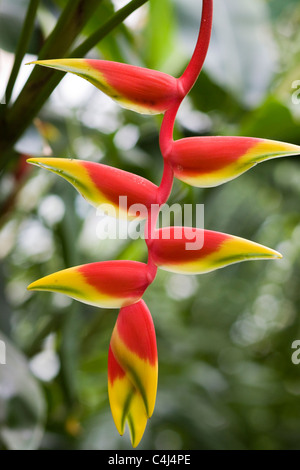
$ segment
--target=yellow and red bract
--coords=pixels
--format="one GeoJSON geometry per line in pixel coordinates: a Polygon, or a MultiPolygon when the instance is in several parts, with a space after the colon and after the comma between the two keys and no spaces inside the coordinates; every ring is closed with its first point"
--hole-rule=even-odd
{"type": "Polygon", "coordinates": [[[28,286],[28,290],[34,290],[49,291],[61,293],[87,304],[105,308],[119,308],[139,301],[151,281],[147,269],[147,265],[139,262],[121,260],[123,261],[107,261],[88,264],[65,269],[44,277],[32,283],[28,286]]]}
{"type": "Polygon", "coordinates": [[[148,180],[137,175],[106,165],[98,163],[74,159],[54,158],[31,158],[27,160],[30,163],[51,171],[62,177],[72,184],[85,199],[95,207],[103,206],[108,215],[120,217],[139,218],[143,218],[147,217],[147,210],[151,205],[156,203],[158,187],[148,180]],[[140,204],[145,207],[145,211],[138,211],[135,204],[140,204]]]}
{"type": "Polygon", "coordinates": [[[233,179],[250,169],[258,163],[262,161],[285,156],[300,154],[300,146],[282,142],[264,139],[247,137],[210,136],[208,137],[193,137],[181,139],[173,142],[172,146],[167,158],[177,178],[193,186],[202,187],[210,187],[217,186],[233,179]]]}
{"type": "Polygon", "coordinates": [[[137,303],[121,309],[114,329],[112,334],[108,357],[108,388],[110,405],[115,424],[120,434],[124,433],[126,421],[128,423],[133,447],[137,446],[141,439],[147,423],[147,419],[152,415],[154,409],[156,397],[158,372],[157,349],[155,331],[151,315],[144,301],[141,300],[137,303]]]}
{"type": "Polygon", "coordinates": [[[53,60],[41,60],[30,63],[56,69],[65,72],[71,72],[87,80],[107,95],[124,107],[143,114],[159,114],[164,112],[171,107],[174,102],[183,97],[183,92],[179,81],[175,78],[167,74],[154,70],[136,66],[111,61],[92,59],[55,59],[53,60]]]}
{"type": "Polygon", "coordinates": [[[242,238],[218,232],[188,227],[166,227],[156,231],[155,238],[152,239],[149,247],[152,260],[159,268],[176,273],[193,274],[200,274],[212,271],[237,262],[260,259],[277,259],[282,257],[281,254],[262,245],[242,238]]]}

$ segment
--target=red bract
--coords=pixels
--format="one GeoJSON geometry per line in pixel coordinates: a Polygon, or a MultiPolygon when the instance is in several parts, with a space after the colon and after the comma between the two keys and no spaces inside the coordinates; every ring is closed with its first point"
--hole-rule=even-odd
{"type": "MultiPolygon", "coordinates": [[[[68,181],[92,204],[110,203],[117,211],[117,215],[121,215],[120,196],[127,197],[129,206],[133,204],[143,204],[148,218],[146,228],[148,252],[148,264],[129,261],[114,261],[90,264],[67,269],[43,278],[31,284],[28,289],[47,290],[63,293],[83,302],[103,307],[122,307],[112,334],[108,356],[108,382],[109,398],[114,421],[119,432],[123,434],[126,422],[129,427],[133,446],[138,445],[155,404],[157,381],[157,357],[155,333],[151,315],[141,298],[144,292],[155,277],[158,267],[174,272],[189,274],[204,273],[237,262],[253,259],[274,259],[282,257],[279,253],[256,243],[232,235],[189,227],[167,227],[156,231],[156,224],[160,206],[166,202],[171,191],[174,175],[187,183],[197,186],[216,186],[240,175],[260,161],[299,153],[299,147],[291,144],[247,137],[194,137],[173,141],[173,130],[177,112],[182,100],[192,87],[200,72],[207,52],[211,33],[213,0],[203,0],[202,18],[198,39],[192,58],[179,80],[160,72],[108,61],[84,59],[63,59],[35,62],[41,65],[71,72],[83,77],[124,106],[136,111],[147,113],[165,113],[160,130],[160,146],[164,161],[163,176],[159,187],[142,178],[120,170],[96,163],[74,160],[47,158],[33,158],[28,161],[58,174],[68,181]]],[[[137,216],[129,210],[129,215],[137,216]]]]}
{"type": "Polygon", "coordinates": [[[97,208],[101,205],[104,212],[108,212],[108,215],[119,217],[127,216],[136,218],[139,211],[139,218],[143,218],[147,217],[147,211],[151,205],[156,203],[158,194],[158,187],[146,179],[131,173],[122,170],[98,163],[72,159],[54,158],[29,158],[28,163],[34,164],[57,174],[70,182],[87,201],[97,208]],[[142,213],[140,205],[144,206],[145,209],[142,213]]]}
{"type": "Polygon", "coordinates": [[[93,263],[74,267],[66,269],[44,277],[34,282],[28,286],[28,290],[39,290],[57,292],[67,295],[82,302],[104,308],[118,308],[138,302],[146,289],[152,281],[145,264],[133,261],[127,261],[112,261],[93,263]]]}
{"type": "Polygon", "coordinates": [[[121,309],[111,338],[108,359],[108,389],[110,404],[115,424],[120,434],[124,433],[126,421],[130,430],[132,445],[136,447],[142,437],[147,423],[147,419],[151,417],[154,409],[157,387],[157,377],[158,371],[156,337],[152,317],[145,303],[142,300],[135,304],[121,309]]]}
{"type": "Polygon", "coordinates": [[[295,145],[277,141],[247,137],[235,137],[219,136],[217,137],[198,137],[186,138],[173,142],[171,147],[166,157],[174,171],[175,176],[179,179],[191,185],[201,187],[210,187],[219,185],[235,178],[262,161],[300,153],[300,147],[295,145]]]}
{"type": "Polygon", "coordinates": [[[261,245],[242,238],[218,232],[188,227],[166,227],[155,232],[150,244],[149,249],[153,262],[159,267],[168,271],[177,273],[194,274],[200,274],[212,271],[237,262],[260,259],[278,259],[282,256],[277,252],[261,245]]]}
{"type": "Polygon", "coordinates": [[[42,60],[31,63],[56,69],[61,71],[73,73],[87,80],[124,107],[143,114],[159,114],[165,112],[175,102],[184,98],[184,93],[181,89],[180,81],[171,76],[164,73],[153,70],[111,61],[87,59],[57,59],[55,60],[42,60]]]}

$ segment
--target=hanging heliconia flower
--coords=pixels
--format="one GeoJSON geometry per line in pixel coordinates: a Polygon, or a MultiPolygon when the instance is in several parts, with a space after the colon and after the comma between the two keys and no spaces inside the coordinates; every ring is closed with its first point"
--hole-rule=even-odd
{"type": "Polygon", "coordinates": [[[30,284],[28,290],[42,290],[62,293],[82,302],[104,308],[121,308],[110,342],[108,354],[108,393],[113,418],[119,433],[123,434],[127,422],[130,432],[132,445],[136,447],[142,438],[148,418],[152,415],[155,403],[157,386],[157,352],[154,326],[149,310],[141,298],[147,288],[154,280],[158,267],[175,273],[201,274],[238,262],[257,259],[280,259],[281,255],[273,250],[253,242],[227,234],[189,227],[167,227],[157,230],[156,225],[160,206],[166,203],[172,188],[174,176],[190,185],[203,187],[216,186],[236,177],[263,160],[300,153],[300,147],[282,142],[246,137],[193,137],[173,141],[174,124],[179,106],[194,84],[203,66],[211,36],[213,0],[203,0],[201,24],[195,51],[183,75],[177,79],[157,71],[109,61],[84,59],[59,59],[38,61],[34,63],[66,72],[71,72],[83,77],[123,106],[135,111],[148,114],[164,113],[160,134],[160,146],[164,162],[163,176],[159,187],[145,179],[122,170],[91,162],[58,158],[31,158],[27,161],[56,173],[71,183],[88,202],[97,207],[102,204],[111,205],[117,218],[125,216],[147,218],[145,237],[148,249],[148,264],[131,261],[106,261],[69,268],[47,276],[30,284]],[[127,205],[124,209],[119,199],[126,198],[127,205]],[[136,206],[145,208],[144,212],[136,212],[136,206]]]}

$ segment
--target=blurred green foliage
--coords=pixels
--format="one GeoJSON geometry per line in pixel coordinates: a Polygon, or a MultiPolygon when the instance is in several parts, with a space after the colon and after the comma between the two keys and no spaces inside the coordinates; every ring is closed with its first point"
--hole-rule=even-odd
{"type": "MultiPolygon", "coordinates": [[[[143,240],[100,240],[97,231],[100,218],[66,182],[40,169],[26,170],[23,155],[51,155],[100,161],[141,175],[156,183],[160,181],[163,166],[158,145],[159,117],[145,117],[120,109],[82,80],[66,76],[15,146],[13,160],[0,174],[0,339],[6,343],[6,365],[0,365],[0,449],[130,449],[128,437],[119,438],[110,414],[107,392],[107,356],[110,337],[118,311],[96,309],[54,294],[26,292],[26,286],[35,279],[72,265],[109,259],[127,259],[146,260],[147,253],[143,240]]],[[[214,189],[196,189],[175,181],[170,203],[205,203],[205,227],[244,237],[279,250],[285,256],[281,261],[244,263],[202,276],[180,276],[160,271],[144,297],[153,316],[157,334],[159,359],[159,382],[156,408],[139,448],[144,449],[300,449],[300,367],[291,362],[293,340],[300,339],[300,161],[297,156],[265,163],[227,184],[214,189]]],[[[198,135],[247,135],[300,143],[300,102],[292,99],[294,82],[300,79],[299,2],[295,0],[216,0],[212,41],[204,70],[179,112],[176,127],[176,137],[198,135]]],[[[89,55],[155,68],[178,76],[183,70],[194,47],[200,19],[201,0],[151,0],[95,46],[89,55]]],[[[12,62],[29,2],[25,0],[3,0],[0,4],[0,77],[12,62]]],[[[38,9],[28,53],[37,54],[67,2],[63,0],[42,0],[38,9]]],[[[117,1],[103,0],[81,32],[82,38],[91,34],[113,14],[117,1]]],[[[11,102],[16,99],[23,82],[26,67],[22,64],[11,102]]],[[[8,106],[1,104],[0,118],[8,106]]]]}

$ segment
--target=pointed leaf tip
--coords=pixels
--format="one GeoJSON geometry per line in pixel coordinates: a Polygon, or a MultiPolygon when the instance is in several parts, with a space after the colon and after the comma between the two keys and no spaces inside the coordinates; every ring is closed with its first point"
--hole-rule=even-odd
{"type": "Polygon", "coordinates": [[[29,164],[39,165],[39,160],[40,159],[31,157],[27,159],[26,158],[26,162],[29,164]]]}

